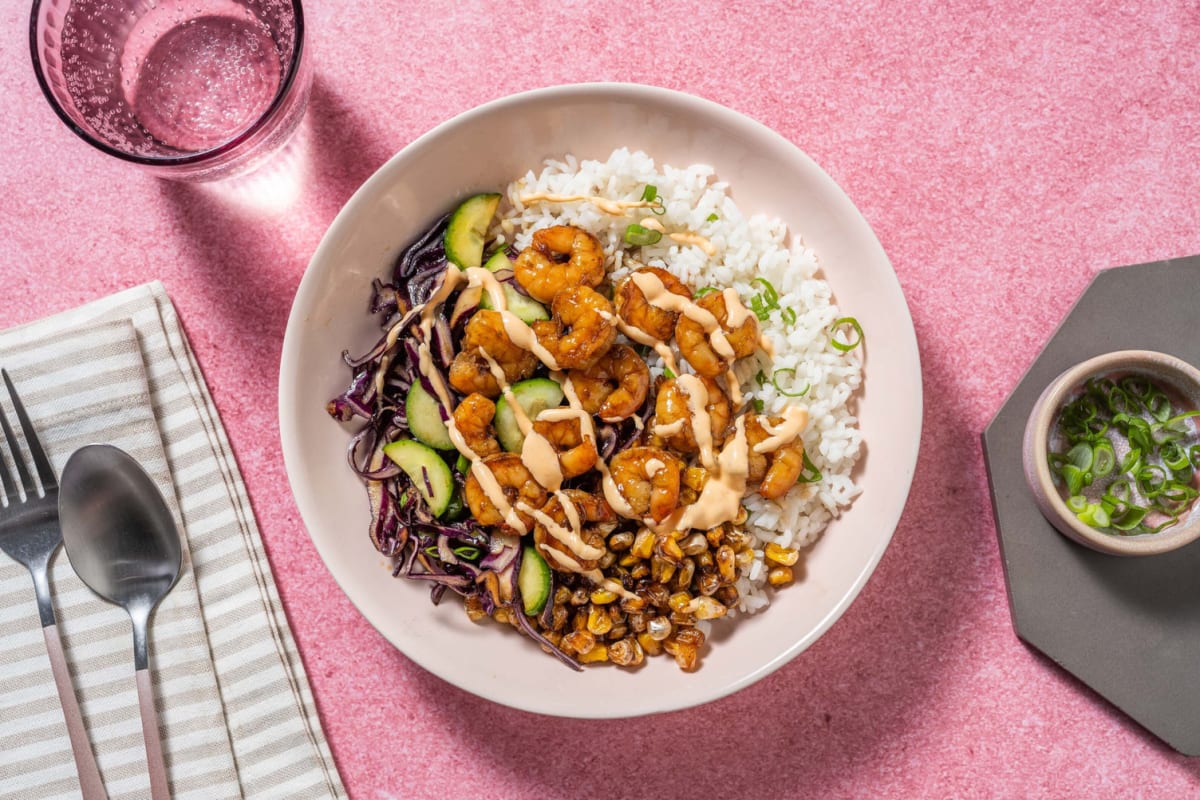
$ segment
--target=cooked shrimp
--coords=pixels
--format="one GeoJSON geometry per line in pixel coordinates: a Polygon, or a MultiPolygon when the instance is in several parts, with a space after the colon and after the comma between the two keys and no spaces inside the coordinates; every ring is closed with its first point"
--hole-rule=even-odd
{"type": "Polygon", "coordinates": [[[649,515],[655,522],[662,522],[677,508],[680,497],[680,473],[683,467],[682,461],[668,451],[658,448],[641,446],[630,448],[617,454],[612,458],[609,468],[617,489],[636,515],[643,516],[649,515]]]}
{"type": "Polygon", "coordinates": [[[749,414],[746,418],[746,435],[749,457],[748,462],[747,489],[757,486],[757,492],[766,499],[779,499],[795,486],[804,468],[804,448],[799,436],[771,452],[759,453],[755,451],[755,446],[772,436],[765,425],[778,426],[783,422],[783,418],[749,414]]]}
{"type": "Polygon", "coordinates": [[[470,393],[455,409],[453,415],[455,426],[462,435],[468,446],[476,455],[482,458],[500,453],[502,449],[495,437],[492,425],[496,410],[495,404],[481,393],[470,393]]]}
{"type": "Polygon", "coordinates": [[[514,262],[514,277],[532,298],[544,303],[550,303],[561,290],[574,286],[597,287],[604,279],[604,256],[600,242],[590,233],[574,226],[554,226],[534,232],[530,246],[520,252],[514,262]]]}
{"type": "Polygon", "coordinates": [[[539,363],[537,357],[512,342],[506,332],[500,312],[483,309],[475,312],[466,325],[461,348],[451,365],[448,376],[451,386],[463,394],[477,392],[489,398],[497,398],[501,393],[501,388],[487,361],[478,351],[488,354],[500,367],[507,382],[511,383],[531,375],[539,363]]]}
{"type": "Polygon", "coordinates": [[[550,498],[542,511],[570,539],[577,533],[584,546],[578,550],[586,555],[596,555],[592,558],[586,558],[575,552],[552,532],[543,520],[539,519],[534,529],[534,541],[539,550],[546,548],[557,550],[578,564],[582,570],[590,570],[598,567],[598,560],[605,550],[605,539],[615,526],[616,516],[610,506],[601,498],[576,489],[565,489],[550,498]],[[573,508],[564,508],[564,498],[573,508]],[[575,529],[576,519],[580,529],[575,529]]]}
{"type": "MultiPolygon", "coordinates": [[[[518,504],[523,504],[531,508],[540,509],[545,503],[549,494],[534,478],[519,456],[514,453],[505,453],[486,457],[480,463],[491,472],[503,493],[505,504],[513,507],[527,531],[532,527],[532,517],[525,511],[517,508],[518,504]]],[[[507,528],[506,509],[499,508],[492,500],[476,476],[473,468],[468,474],[465,483],[464,492],[467,503],[476,521],[482,525],[496,525],[507,528]]]]}
{"type": "Polygon", "coordinates": [[[616,337],[612,304],[596,291],[585,286],[571,286],[555,295],[551,307],[552,319],[534,322],[531,327],[540,343],[552,355],[560,369],[586,369],[596,363],[612,346],[616,337]]]}
{"type": "Polygon", "coordinates": [[[585,439],[581,432],[581,421],[577,417],[550,421],[546,420],[536,420],[533,424],[533,430],[546,439],[557,453],[561,472],[564,478],[571,478],[584,474],[595,465],[598,455],[595,440],[585,439]]]}
{"type": "Polygon", "coordinates": [[[649,369],[643,359],[628,345],[616,344],[587,370],[571,370],[569,377],[585,410],[607,422],[617,422],[633,415],[640,409],[647,397],[650,379],[649,369]]]}
{"type": "MultiPolygon", "coordinates": [[[[653,429],[667,446],[679,452],[691,454],[699,453],[701,448],[696,436],[696,423],[689,403],[690,395],[678,378],[663,380],[658,386],[653,424],[653,429]]],[[[712,449],[719,448],[724,441],[732,416],[731,404],[725,393],[712,377],[698,376],[707,394],[703,409],[708,417],[712,449]]]]}
{"type": "Polygon", "coordinates": [[[715,292],[698,299],[695,303],[714,317],[732,350],[732,359],[727,358],[714,347],[711,336],[700,323],[684,315],[679,318],[675,328],[676,342],[681,354],[692,366],[698,374],[715,377],[727,371],[732,360],[750,355],[758,347],[759,331],[757,319],[753,314],[744,311],[736,317],[736,326],[731,325],[724,292],[715,292]]]}
{"type": "MultiPolygon", "coordinates": [[[[648,301],[641,289],[633,279],[631,273],[619,282],[614,291],[614,306],[621,320],[657,340],[666,343],[671,339],[679,316],[678,312],[657,307],[648,301]]],[[[651,273],[661,281],[668,292],[687,298],[691,297],[689,290],[681,281],[668,271],[657,267],[647,267],[636,271],[639,273],[651,273]]]]}

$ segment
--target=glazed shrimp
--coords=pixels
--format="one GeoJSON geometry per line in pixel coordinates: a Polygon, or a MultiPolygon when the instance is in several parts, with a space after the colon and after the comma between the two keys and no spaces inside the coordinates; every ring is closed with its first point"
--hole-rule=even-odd
{"type": "Polygon", "coordinates": [[[605,422],[618,422],[633,415],[641,408],[647,397],[650,380],[649,369],[643,359],[628,345],[616,344],[588,369],[571,371],[569,375],[584,409],[590,414],[597,415],[605,422]]]}
{"type": "Polygon", "coordinates": [[[455,409],[453,415],[455,426],[464,438],[469,448],[478,456],[482,458],[501,453],[501,448],[495,437],[492,425],[496,410],[494,402],[478,392],[469,394],[455,409]]]}
{"type": "Polygon", "coordinates": [[[557,551],[578,564],[582,572],[598,567],[598,560],[606,550],[605,539],[615,526],[617,518],[610,506],[601,498],[576,489],[565,489],[552,496],[539,515],[533,533],[535,545],[539,550],[552,549],[557,551]],[[563,541],[559,536],[572,540],[576,548],[572,550],[571,545],[563,541]],[[572,508],[568,509],[564,505],[569,503],[572,508]],[[579,529],[574,528],[578,521],[579,529]]]}
{"type": "Polygon", "coordinates": [[[501,393],[501,388],[486,359],[481,355],[480,351],[490,356],[503,371],[505,380],[511,383],[531,375],[539,363],[537,357],[512,342],[506,332],[500,312],[483,309],[475,312],[466,325],[461,349],[450,366],[448,379],[452,387],[463,394],[479,393],[489,398],[497,398],[501,393]]]}
{"type": "Polygon", "coordinates": [[[556,294],[551,305],[552,319],[534,322],[531,326],[540,344],[552,355],[560,369],[586,369],[596,363],[612,346],[616,337],[612,304],[596,291],[585,286],[571,286],[556,294]]]}
{"type": "Polygon", "coordinates": [[[550,303],[560,291],[572,286],[597,287],[604,279],[604,256],[600,242],[590,233],[574,226],[554,226],[534,232],[530,246],[520,252],[514,262],[514,274],[517,281],[531,297],[543,303],[550,303]]]}
{"type": "MultiPolygon", "coordinates": [[[[692,454],[701,453],[701,443],[697,441],[696,424],[690,403],[691,397],[684,384],[679,378],[665,379],[658,386],[653,429],[667,446],[681,453],[692,454]]],[[[708,418],[711,443],[704,443],[711,450],[719,448],[724,441],[732,416],[731,404],[725,393],[712,377],[697,376],[707,395],[703,407],[708,418]]]]}
{"type": "Polygon", "coordinates": [[[685,315],[680,317],[675,328],[676,343],[682,355],[700,375],[715,377],[727,371],[732,361],[750,355],[758,347],[759,331],[757,318],[740,306],[733,314],[728,307],[725,292],[713,292],[697,300],[696,305],[713,316],[732,350],[732,359],[722,354],[714,345],[710,332],[699,322],[685,315]]]}
{"type": "Polygon", "coordinates": [[[757,491],[762,497],[773,500],[781,497],[795,486],[804,468],[805,451],[799,436],[770,452],[758,453],[755,447],[773,435],[766,426],[777,426],[784,422],[782,418],[762,415],[747,415],[746,420],[746,434],[748,449],[747,489],[757,486],[757,491]]]}
{"type": "Polygon", "coordinates": [[[632,278],[632,274],[651,273],[661,281],[666,291],[685,298],[691,298],[691,294],[686,286],[670,272],[657,267],[646,267],[628,275],[617,284],[614,291],[614,305],[617,313],[622,321],[661,342],[669,342],[675,330],[679,312],[658,307],[649,302],[642,290],[632,278]]]}
{"type": "MultiPolygon", "coordinates": [[[[485,458],[480,463],[492,473],[504,496],[505,504],[513,508],[527,532],[532,526],[532,517],[527,511],[517,508],[521,504],[536,509],[544,505],[548,496],[546,490],[538,483],[516,453],[504,453],[485,458]]],[[[473,468],[468,472],[464,488],[465,499],[476,521],[482,525],[493,525],[512,530],[506,519],[506,509],[499,507],[493,502],[476,476],[473,468]]]]}
{"type": "Polygon", "coordinates": [[[557,454],[561,472],[564,478],[577,477],[592,469],[598,457],[595,440],[584,438],[581,432],[581,421],[576,417],[551,421],[545,420],[535,420],[532,429],[548,441],[557,454]]]}
{"type": "Polygon", "coordinates": [[[649,515],[655,522],[662,522],[678,507],[680,496],[680,475],[683,465],[679,458],[667,451],[659,448],[641,446],[627,449],[617,454],[612,458],[609,469],[618,491],[638,517],[649,515]]]}

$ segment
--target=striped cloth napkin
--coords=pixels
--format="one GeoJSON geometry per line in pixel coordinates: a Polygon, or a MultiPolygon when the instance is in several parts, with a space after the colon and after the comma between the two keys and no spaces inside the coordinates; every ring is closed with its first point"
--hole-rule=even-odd
{"type": "MultiPolygon", "coordinates": [[[[345,798],[273,580],[243,484],[224,432],[171,303],[160,283],[151,283],[0,334],[0,366],[7,367],[54,466],[59,472],[74,449],[91,442],[108,442],[128,451],[155,478],[177,517],[185,544],[182,576],[150,621],[151,666],[170,786],[174,798],[345,798]]],[[[40,629],[32,582],[26,569],[0,553],[0,798],[79,798],[79,788],[68,736],[40,629]]],[[[52,563],[51,583],[60,630],[94,751],[110,798],[146,798],[149,788],[134,675],[131,626],[126,612],[95,597],[74,574],[62,549],[52,563]]],[[[5,395],[2,401],[10,419],[16,419],[5,395]]]]}

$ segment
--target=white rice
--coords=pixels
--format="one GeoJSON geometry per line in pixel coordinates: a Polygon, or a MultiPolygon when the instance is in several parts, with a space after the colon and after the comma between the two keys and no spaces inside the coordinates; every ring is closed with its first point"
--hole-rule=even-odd
{"type": "MultiPolygon", "coordinates": [[[[696,245],[679,245],[664,235],[658,244],[633,251],[641,262],[669,270],[694,290],[707,286],[735,288],[745,303],[765,289],[753,279],[764,278],[779,292],[778,306],[760,326],[773,345],[774,359],[760,352],[735,368],[748,402],[760,400],[766,413],[777,413],[790,404],[804,404],[811,420],[802,437],[807,454],[822,477],[819,482],[799,485],[778,502],[752,494],[746,498],[749,531],[755,538],[755,559],[739,580],[739,611],[754,612],[769,604],[762,548],[769,542],[802,549],[816,541],[828,523],[853,501],[860,491],[850,477],[860,453],[861,435],[849,404],[861,384],[863,346],[844,353],[831,345],[832,323],[844,315],[834,303],[829,285],[820,277],[816,255],[779,220],[762,215],[744,216],[710,166],[694,165],[682,169],[656,164],[646,153],[618,149],[606,161],[548,160],[540,173],[530,172],[508,186],[495,236],[520,248],[529,245],[533,231],[553,225],[572,224],[596,234],[608,256],[608,269],[614,282],[630,270],[622,261],[626,246],[622,239],[627,226],[652,215],[645,209],[632,209],[622,216],[609,215],[588,201],[522,204],[522,196],[533,194],[598,196],[617,201],[639,201],[647,185],[655,185],[667,212],[655,218],[670,232],[689,231],[705,237],[716,249],[711,257],[696,245]],[[754,376],[761,373],[776,380],[759,385],[754,376]],[[790,324],[784,320],[785,309],[795,309],[795,319],[790,324]],[[784,397],[809,386],[801,398],[784,397]]],[[[653,358],[649,363],[654,377],[662,373],[662,363],[653,358]]]]}

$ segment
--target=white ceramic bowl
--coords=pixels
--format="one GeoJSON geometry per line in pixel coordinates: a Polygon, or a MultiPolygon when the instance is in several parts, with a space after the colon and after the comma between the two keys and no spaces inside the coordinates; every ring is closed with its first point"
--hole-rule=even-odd
{"type": "Polygon", "coordinates": [[[413,142],[368,179],[333,221],[303,277],[285,334],[280,375],[281,438],[287,471],[304,523],[332,575],[366,618],[407,656],[446,680],[476,694],[521,709],[555,715],[592,718],[632,716],[688,707],[723,696],[767,675],[807,648],[838,619],[863,587],[891,539],[906,500],[916,460],[922,419],[921,374],[915,336],[905,299],[887,257],[863,217],[830,177],[794,145],[760,124],[713,103],[671,91],[631,85],[596,84],[544,89],[498,100],[456,117],[413,142]],[[473,624],[450,595],[438,608],[430,605],[427,586],[394,579],[368,538],[368,505],[363,487],[344,462],[350,431],[325,415],[324,403],[344,389],[350,375],[340,354],[365,352],[379,337],[378,322],[366,314],[372,278],[388,276],[396,253],[459,199],[474,191],[495,191],[551,156],[603,158],[619,146],[646,151],[661,164],[711,163],[745,213],[764,212],[783,218],[816,252],[843,312],[859,318],[866,332],[865,386],[856,402],[867,449],[856,476],[864,492],[806,556],[802,580],[778,594],[767,612],[716,627],[697,673],[683,675],[669,658],[655,658],[637,672],[602,666],[575,674],[507,627],[473,624]]]}

